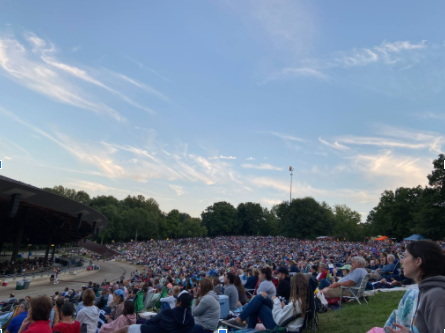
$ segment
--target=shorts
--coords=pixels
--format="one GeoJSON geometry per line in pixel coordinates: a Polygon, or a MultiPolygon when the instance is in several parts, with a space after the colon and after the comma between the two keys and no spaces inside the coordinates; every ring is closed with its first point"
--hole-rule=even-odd
{"type": "Polygon", "coordinates": [[[134,324],[130,326],[129,327],[127,333],[141,333],[140,324],[134,324]]]}

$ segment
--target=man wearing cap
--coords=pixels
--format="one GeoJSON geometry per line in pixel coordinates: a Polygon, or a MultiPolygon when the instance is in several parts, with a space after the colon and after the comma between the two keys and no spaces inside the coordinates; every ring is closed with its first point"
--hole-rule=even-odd
{"type": "Polygon", "coordinates": [[[278,286],[277,290],[276,295],[280,300],[286,304],[287,304],[288,301],[290,296],[290,281],[289,272],[287,268],[283,266],[278,268],[277,279],[278,277],[278,286]]]}

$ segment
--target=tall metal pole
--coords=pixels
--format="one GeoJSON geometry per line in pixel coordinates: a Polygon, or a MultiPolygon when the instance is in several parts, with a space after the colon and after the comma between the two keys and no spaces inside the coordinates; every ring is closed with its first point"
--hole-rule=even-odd
{"type": "Polygon", "coordinates": [[[291,204],[292,196],[292,179],[294,168],[293,169],[291,165],[289,168],[291,180],[290,181],[290,202],[291,204]]]}

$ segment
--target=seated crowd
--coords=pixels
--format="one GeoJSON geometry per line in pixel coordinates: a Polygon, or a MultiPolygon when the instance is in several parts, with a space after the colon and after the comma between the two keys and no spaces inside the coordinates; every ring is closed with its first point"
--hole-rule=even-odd
{"type": "MultiPolygon", "coordinates": [[[[189,276],[179,268],[165,268],[161,274],[151,269],[137,270],[131,274],[131,278],[125,281],[124,274],[117,283],[104,282],[100,284],[90,283],[77,293],[67,288],[63,293],[56,293],[53,297],[41,296],[18,301],[20,304],[5,327],[7,333],[21,333],[25,330],[33,332],[90,333],[149,333],[154,332],[207,333],[214,332],[221,324],[237,329],[253,329],[259,323],[270,331],[278,326],[286,327],[287,332],[300,332],[305,324],[305,318],[311,302],[317,289],[328,299],[338,298],[341,292],[344,296],[353,296],[356,290],[348,288],[361,286],[364,278],[373,275],[373,282],[367,286],[371,289],[380,284],[388,286],[387,279],[392,279],[396,276],[403,276],[399,283],[410,281],[419,284],[419,289],[410,290],[402,299],[398,309],[391,314],[385,326],[385,332],[395,332],[399,329],[416,332],[434,332],[445,327],[445,316],[441,316],[445,294],[445,256],[442,248],[436,243],[429,241],[419,241],[408,244],[404,249],[403,266],[403,275],[397,275],[400,264],[393,254],[383,255],[371,259],[358,255],[352,256],[341,266],[329,260],[315,260],[308,265],[289,257],[285,265],[255,264],[244,269],[236,265],[227,265],[223,268],[189,276]],[[136,318],[146,299],[150,294],[161,294],[158,305],[158,312],[148,319],[136,318]],[[228,317],[221,322],[221,295],[227,297],[232,320],[228,317]],[[72,306],[79,299],[77,307],[72,306]]],[[[1,314],[0,323],[4,324],[1,314]]]]}

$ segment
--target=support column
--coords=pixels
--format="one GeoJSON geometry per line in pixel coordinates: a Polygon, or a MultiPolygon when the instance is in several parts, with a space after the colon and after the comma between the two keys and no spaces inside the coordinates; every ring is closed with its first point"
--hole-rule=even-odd
{"type": "Polygon", "coordinates": [[[25,218],[19,221],[19,222],[17,234],[16,233],[16,238],[12,246],[11,266],[11,270],[14,274],[14,271],[18,255],[19,250],[21,245],[21,242],[25,225],[27,220],[27,218],[25,218]]]}
{"type": "Polygon", "coordinates": [[[44,267],[48,266],[47,265],[47,263],[49,252],[51,245],[52,235],[50,234],[47,239],[47,244],[45,254],[44,263],[44,267]]]}
{"type": "Polygon", "coordinates": [[[54,263],[54,257],[57,245],[58,244],[54,244],[53,249],[53,250],[51,258],[52,263],[54,263]]]}
{"type": "Polygon", "coordinates": [[[4,241],[0,241],[0,253],[1,255],[1,251],[3,250],[4,241]]]}

